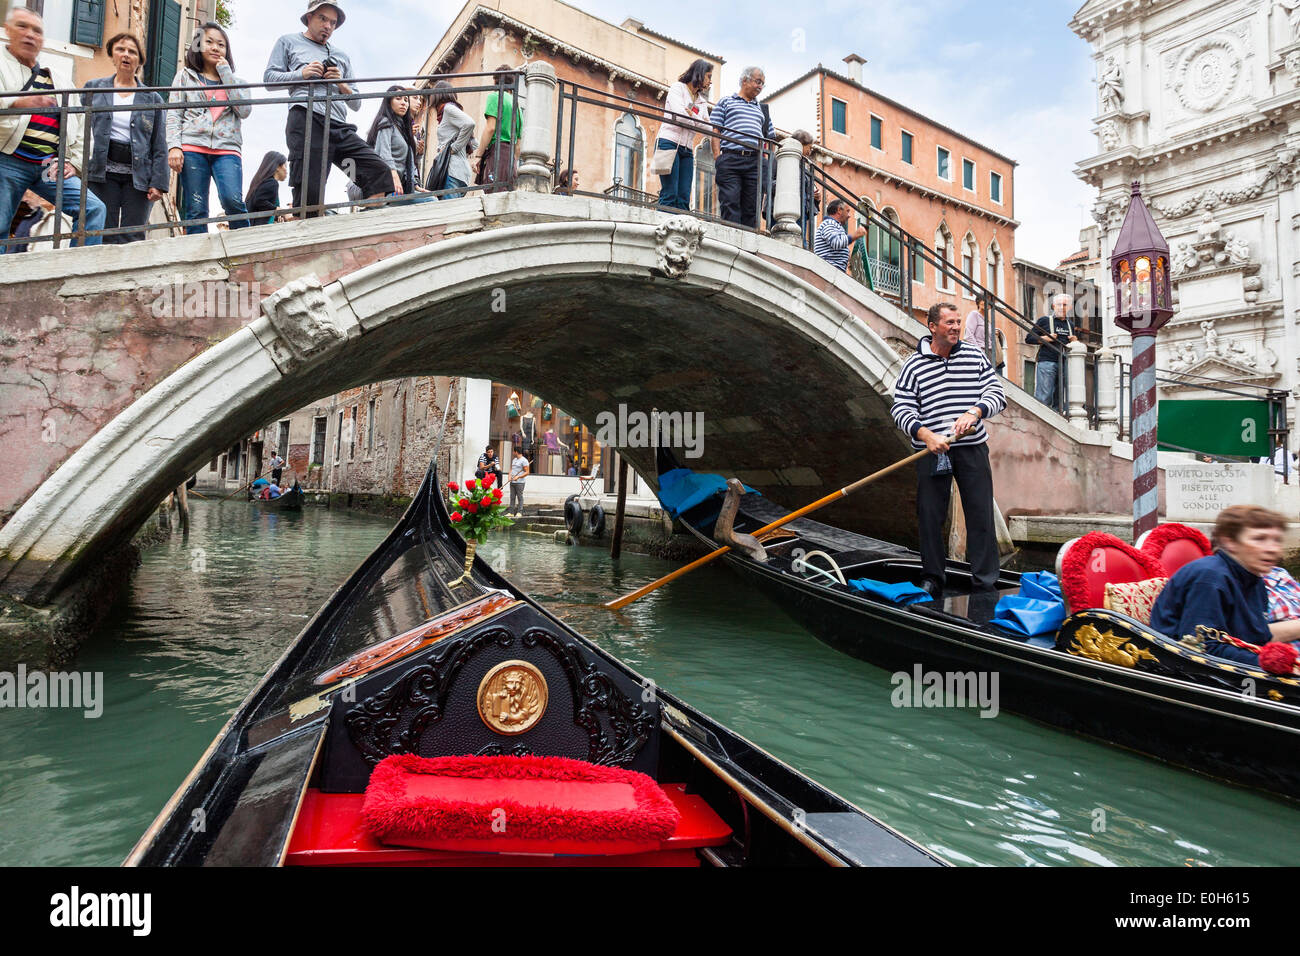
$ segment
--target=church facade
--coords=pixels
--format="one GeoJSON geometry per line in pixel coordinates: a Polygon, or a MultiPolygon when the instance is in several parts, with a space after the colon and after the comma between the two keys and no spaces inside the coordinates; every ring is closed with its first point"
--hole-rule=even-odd
{"type": "MultiPolygon", "coordinates": [[[[1093,47],[1097,80],[1095,131],[1098,152],[1077,164],[1076,173],[1100,192],[1092,213],[1101,233],[1104,267],[1126,213],[1131,181],[1140,181],[1145,201],[1170,245],[1176,314],[1157,339],[1157,368],[1200,382],[1204,379],[1290,391],[1289,418],[1294,428],[1294,402],[1300,399],[1300,74],[1300,0],[1088,0],[1073,17],[1070,28],[1093,47]]],[[[1115,326],[1108,269],[1102,276],[1105,341],[1129,360],[1130,337],[1115,326]]],[[[1161,397],[1192,397],[1189,388],[1162,383],[1161,397]]]]}

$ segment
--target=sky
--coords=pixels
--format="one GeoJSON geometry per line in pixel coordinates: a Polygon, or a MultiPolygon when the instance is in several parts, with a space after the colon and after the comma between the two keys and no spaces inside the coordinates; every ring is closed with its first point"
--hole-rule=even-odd
{"type": "MultiPolygon", "coordinates": [[[[574,0],[572,5],[616,24],[632,16],[650,29],[723,57],[727,61],[714,92],[735,90],[740,70],[751,64],[765,68],[768,89],[775,90],[819,64],[844,73],[843,57],[855,52],[866,59],[862,80],[869,87],[1017,161],[1015,180],[1016,256],[1050,266],[1079,248],[1078,235],[1096,195],[1072,173],[1076,162],[1098,151],[1090,122],[1096,108],[1091,47],[1066,26],[1082,0],[917,0],[888,4],[858,0],[823,0],[805,5],[783,0],[750,0],[745,5],[677,0],[574,0]]],[[[342,0],[348,17],[331,42],[348,53],[358,76],[414,75],[464,3],[459,0],[342,0]]],[[[307,0],[232,0],[235,23],[231,38],[238,76],[256,83],[277,36],[296,30],[307,0]]],[[[284,106],[257,107],[244,125],[244,174],[249,178],[267,149],[283,150],[284,106]]],[[[355,115],[363,136],[375,112],[371,102],[355,115]]],[[[342,176],[336,172],[330,178],[330,200],[342,201],[342,176]]]]}

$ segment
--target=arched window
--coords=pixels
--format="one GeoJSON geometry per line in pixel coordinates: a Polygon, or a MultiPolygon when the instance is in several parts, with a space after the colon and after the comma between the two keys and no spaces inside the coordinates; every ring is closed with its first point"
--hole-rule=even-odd
{"type": "MultiPolygon", "coordinates": [[[[979,261],[979,255],[978,246],[972,234],[968,232],[963,240],[962,249],[962,272],[972,283],[978,281],[977,265],[979,261]]],[[[973,293],[969,287],[963,287],[963,293],[973,298],[973,293]]]]}
{"type": "Polygon", "coordinates": [[[715,163],[709,142],[705,140],[695,149],[695,178],[694,207],[695,211],[709,215],[715,215],[715,163]]]}
{"type": "Polygon", "coordinates": [[[626,113],[616,122],[614,144],[614,169],[613,173],[614,185],[638,191],[643,188],[644,137],[634,115],[626,113]]]}
{"type": "Polygon", "coordinates": [[[952,279],[950,274],[953,260],[953,249],[954,243],[952,235],[945,222],[941,222],[935,234],[934,247],[941,264],[940,271],[936,279],[938,289],[944,291],[951,291],[953,287],[952,279]]]}
{"type": "MultiPolygon", "coordinates": [[[[901,267],[901,243],[898,231],[892,230],[876,221],[871,223],[868,229],[868,254],[874,258],[895,268],[901,267]]],[[[881,217],[896,225],[899,221],[896,211],[887,207],[880,213],[881,217]]]]}
{"type": "Polygon", "coordinates": [[[1002,269],[1003,265],[1003,257],[997,240],[993,239],[990,243],[986,256],[987,276],[986,287],[994,294],[1001,298],[1003,294],[1002,269]]]}

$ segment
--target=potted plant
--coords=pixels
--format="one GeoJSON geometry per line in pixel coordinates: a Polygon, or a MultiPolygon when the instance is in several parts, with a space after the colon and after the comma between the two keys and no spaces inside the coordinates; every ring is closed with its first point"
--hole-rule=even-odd
{"type": "Polygon", "coordinates": [[[463,575],[449,583],[449,587],[454,587],[469,579],[477,546],[485,542],[489,533],[493,530],[512,526],[514,522],[506,516],[505,509],[501,504],[503,495],[500,488],[495,488],[495,474],[489,472],[483,479],[468,479],[462,488],[457,482],[449,482],[447,505],[451,521],[467,543],[463,575]]]}

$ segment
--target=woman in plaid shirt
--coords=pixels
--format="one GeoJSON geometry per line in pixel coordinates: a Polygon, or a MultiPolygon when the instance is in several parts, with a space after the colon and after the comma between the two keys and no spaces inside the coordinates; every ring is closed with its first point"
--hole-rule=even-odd
{"type": "Polygon", "coordinates": [[[1275,567],[1264,576],[1268,599],[1268,619],[1270,632],[1275,641],[1293,641],[1300,640],[1300,585],[1291,574],[1281,567],[1275,567]]]}

